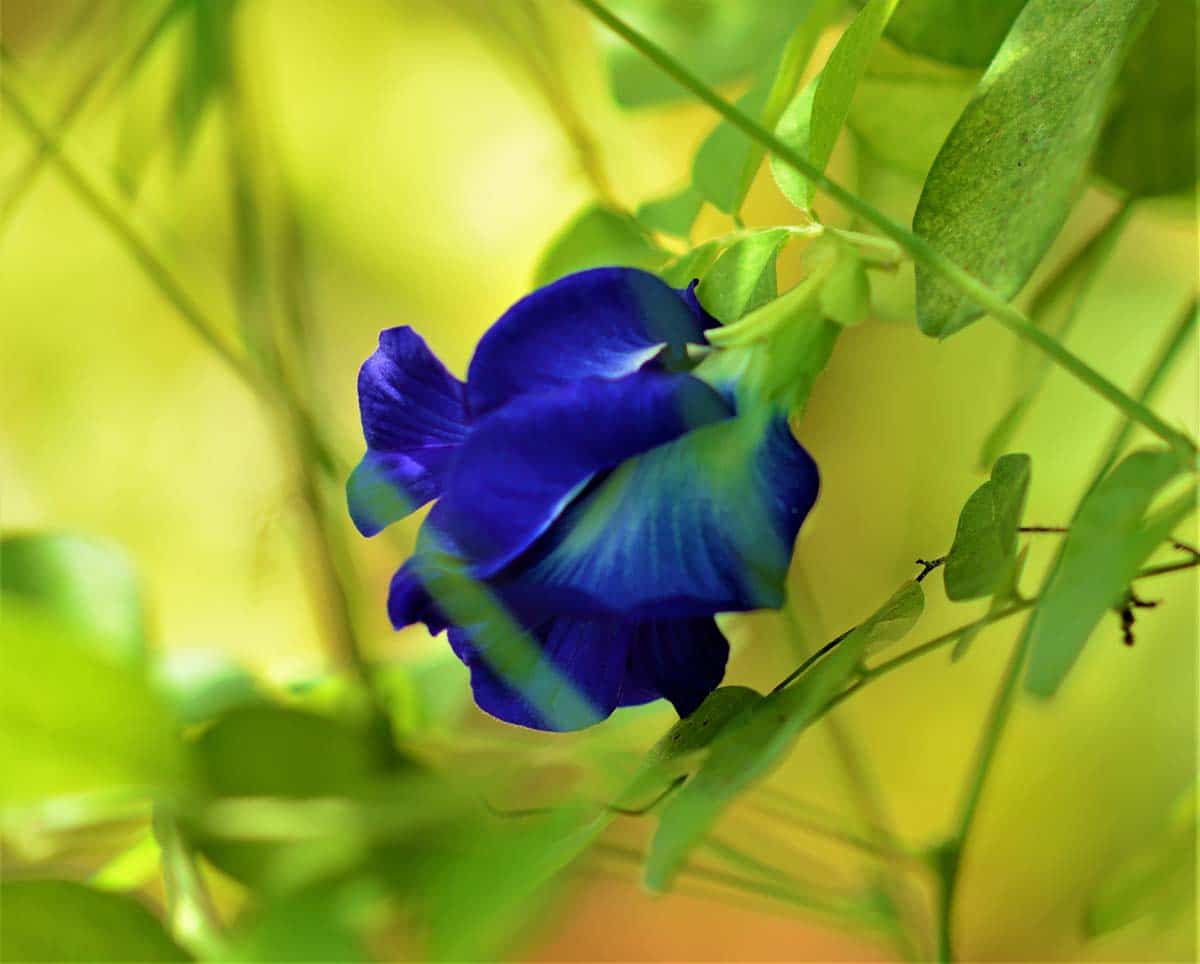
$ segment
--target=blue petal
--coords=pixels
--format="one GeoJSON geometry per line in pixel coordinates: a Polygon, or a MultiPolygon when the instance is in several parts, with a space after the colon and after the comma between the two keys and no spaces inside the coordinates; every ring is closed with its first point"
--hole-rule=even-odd
{"type": "Polygon", "coordinates": [[[539,289],[516,303],[488,330],[479,343],[468,372],[467,395],[472,417],[481,417],[520,395],[562,386],[586,375],[617,377],[639,370],[665,347],[680,356],[686,343],[704,344],[703,331],[717,323],[699,304],[691,288],[681,293],[650,273],[632,268],[599,268],[572,274],[539,289]]]}
{"type": "Polygon", "coordinates": [[[490,665],[487,645],[480,646],[468,631],[452,627],[448,636],[455,652],[470,669],[475,702],[488,714],[510,723],[542,730],[572,730],[589,726],[609,716],[617,706],[634,705],[666,695],[683,715],[692,712],[722,678],[729,647],[711,619],[633,622],[610,618],[562,618],[548,620],[529,634],[540,650],[540,660],[524,674],[520,685],[512,685],[490,665]]]}
{"type": "Polygon", "coordinates": [[[622,613],[627,617],[686,617],[781,606],[786,573],[799,527],[816,499],[819,482],[815,462],[793,437],[784,416],[775,413],[764,419],[753,414],[713,425],[626,462],[574,502],[531,552],[500,578],[499,587],[512,606],[536,603],[559,612],[581,615],[622,613]]]}
{"type": "Polygon", "coordinates": [[[364,535],[371,535],[440,494],[453,455],[467,434],[464,385],[450,374],[415,332],[404,326],[381,332],[378,348],[360,369],[358,384],[361,419],[368,452],[347,482],[347,497],[352,519],[364,535]]]}
{"type": "Polygon", "coordinates": [[[490,577],[527,548],[550,525],[568,503],[595,474],[701,427],[731,416],[729,404],[706,384],[688,375],[638,372],[619,379],[587,377],[543,394],[522,396],[477,424],[462,447],[439,500],[426,522],[456,553],[471,563],[475,577],[490,577]]]}
{"type": "Polygon", "coordinates": [[[689,716],[720,683],[724,675],[729,653],[728,643],[711,616],[678,620],[648,620],[640,623],[635,641],[630,648],[630,662],[622,693],[621,705],[633,705],[661,697],[669,700],[681,717],[689,716]]]}

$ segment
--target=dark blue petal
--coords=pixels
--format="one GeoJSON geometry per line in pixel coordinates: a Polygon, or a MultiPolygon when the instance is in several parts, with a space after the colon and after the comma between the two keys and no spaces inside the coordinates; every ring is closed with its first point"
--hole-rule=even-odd
{"type": "Polygon", "coordinates": [[[630,647],[630,662],[622,693],[621,705],[635,705],[658,697],[667,698],[681,717],[689,716],[720,683],[724,675],[729,653],[729,645],[712,617],[676,620],[648,620],[639,624],[634,643],[630,647]]]}
{"type": "Polygon", "coordinates": [[[535,291],[512,306],[481,339],[468,371],[467,396],[472,417],[481,417],[520,395],[565,385],[587,375],[618,377],[638,370],[666,346],[681,355],[686,343],[704,344],[703,330],[717,323],[697,302],[691,288],[681,293],[650,273],[632,268],[598,268],[569,275],[535,291]]]}
{"type": "Polygon", "coordinates": [[[452,456],[466,436],[465,388],[429,350],[421,338],[407,326],[382,331],[378,348],[359,370],[358,386],[361,419],[368,452],[347,483],[347,495],[351,516],[364,535],[371,535],[440,494],[452,456]]]}
{"type": "Polygon", "coordinates": [[[522,396],[477,424],[461,448],[442,495],[425,523],[470,564],[474,577],[490,577],[527,548],[550,525],[568,503],[595,474],[703,426],[731,417],[731,408],[712,388],[689,375],[637,372],[619,379],[585,377],[547,393],[522,396]]]}
{"type": "Polygon", "coordinates": [[[511,723],[542,730],[571,730],[589,726],[609,716],[616,707],[635,705],[665,696],[682,716],[690,714],[723,679],[729,646],[711,618],[674,621],[559,617],[548,620],[528,633],[540,650],[541,658],[519,687],[509,683],[488,661],[488,645],[480,645],[471,632],[452,626],[448,636],[455,653],[470,669],[475,702],[487,713],[511,723]]]}
{"type": "Polygon", "coordinates": [[[750,415],[712,425],[626,462],[576,500],[534,548],[498,579],[498,586],[513,606],[531,603],[576,615],[621,613],[627,617],[686,617],[781,606],[784,582],[798,528],[816,500],[819,474],[811,457],[793,438],[785,417],[750,415]]]}
{"type": "Polygon", "coordinates": [[[523,672],[520,686],[510,684],[490,663],[488,644],[480,645],[468,631],[452,626],[448,636],[455,653],[470,668],[472,689],[477,705],[487,713],[507,722],[536,729],[562,731],[581,729],[606,719],[620,702],[622,685],[626,675],[632,634],[628,625],[616,620],[560,618],[551,620],[529,633],[532,642],[541,649],[541,659],[523,672]]]}

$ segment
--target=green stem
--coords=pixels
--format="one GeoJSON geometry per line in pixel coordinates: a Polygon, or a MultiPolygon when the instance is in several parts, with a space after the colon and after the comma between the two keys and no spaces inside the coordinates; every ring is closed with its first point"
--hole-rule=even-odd
{"type": "Polygon", "coordinates": [[[217,913],[192,855],[174,817],[160,807],[155,809],[153,817],[153,831],[161,849],[162,873],[167,905],[167,914],[172,932],[182,945],[202,959],[220,959],[225,949],[217,913]]]}
{"type": "MultiPolygon", "coordinates": [[[[1177,357],[1190,338],[1200,317],[1200,304],[1194,294],[1150,365],[1138,389],[1138,401],[1147,404],[1161,386],[1177,357]]],[[[1110,442],[1106,455],[1085,491],[1090,492],[1115,464],[1133,431],[1134,425],[1128,420],[1124,420],[1110,442]]]]}
{"type": "Polygon", "coordinates": [[[673,58],[595,0],[575,0],[599,20],[692,93],[813,183],[848,211],[872,224],[910,253],[911,257],[975,302],[1020,337],[1034,345],[1098,394],[1172,446],[1196,453],[1196,443],[1166,423],[1152,411],[1130,397],[1032,323],[1026,315],[919,236],[890,218],[828,177],[804,157],[695,77],[673,58]]]}
{"type": "Polygon", "coordinates": [[[960,878],[962,852],[968,840],[997,750],[1011,714],[1020,675],[1028,650],[1029,634],[1023,633],[1014,649],[997,693],[976,752],[976,759],[970,775],[956,828],[949,840],[941,849],[937,866],[940,878],[938,961],[953,960],[953,912],[957,886],[960,878]]]}

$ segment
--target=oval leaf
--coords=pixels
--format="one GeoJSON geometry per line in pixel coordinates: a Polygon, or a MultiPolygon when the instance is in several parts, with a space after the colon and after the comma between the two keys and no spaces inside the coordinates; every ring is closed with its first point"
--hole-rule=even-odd
{"type": "Polygon", "coordinates": [[[1031,467],[1029,455],[1009,454],[1000,457],[993,466],[991,477],[971,495],[960,514],[954,541],[945,563],[944,576],[946,595],[952,600],[961,601],[990,595],[1011,567],[1016,556],[1018,533],[1028,491],[1031,467]]]}
{"type": "Polygon", "coordinates": [[[48,610],[56,618],[76,628],[100,647],[101,651],[119,661],[136,664],[144,658],[147,644],[140,583],[127,552],[113,543],[74,534],[29,533],[9,536],[0,541],[0,590],[48,610]]]}
{"type": "Polygon", "coordinates": [[[551,240],[535,271],[535,285],[540,286],[574,272],[603,265],[626,266],[655,270],[667,260],[667,254],[652,241],[638,222],[627,214],[601,204],[593,204],[583,209],[551,240]]]}
{"type": "Polygon", "coordinates": [[[191,959],[168,935],[159,920],[140,902],[130,897],[95,890],[75,882],[55,880],[25,880],[0,883],[0,960],[17,962],[149,962],[186,961],[191,959]]]}
{"type": "Polygon", "coordinates": [[[73,626],[53,619],[19,599],[5,596],[0,624],[0,648],[4,655],[0,684],[0,799],[25,801],[110,788],[172,789],[180,785],[184,769],[175,720],[141,669],[119,664],[100,654],[101,646],[73,626]]]}
{"type": "MultiPolygon", "coordinates": [[[[913,230],[1007,299],[1019,292],[1066,220],[1100,132],[1105,107],[1125,50],[1146,8],[1146,0],[1029,0],[933,164],[914,217],[913,230]]],[[[942,338],[964,327],[982,314],[975,303],[919,264],[916,271],[918,324],[924,333],[942,338]]]]}

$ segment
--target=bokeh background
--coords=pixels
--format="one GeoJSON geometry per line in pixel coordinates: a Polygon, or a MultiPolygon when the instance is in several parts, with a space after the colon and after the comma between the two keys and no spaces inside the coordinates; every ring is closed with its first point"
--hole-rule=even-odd
{"type": "MultiPolygon", "coordinates": [[[[233,157],[223,110],[208,104],[185,151],[176,148],[178,37],[153,49],[133,82],[86,105],[64,141],[69,154],[148,238],[233,342],[238,257],[230,199],[231,164],[278,206],[285,200],[304,228],[316,374],[311,407],[347,464],[360,453],[354,377],[383,327],[411,324],[459,376],[481,332],[526,290],[546,243],[595,193],[574,141],[535,83],[468,5],[417,0],[242,0],[235,51],[248,153],[233,157]]],[[[256,398],[189,329],[114,236],[48,164],[0,227],[0,408],[0,509],[4,531],[59,530],[96,534],[126,547],[144,580],[154,644],[170,654],[222,653],[276,687],[319,676],[327,667],[328,599],[314,590],[295,465],[256,398]]],[[[964,871],[960,931],[965,953],[975,959],[1193,960],[1195,922],[1186,915],[1165,930],[1146,920],[1087,942],[1080,923],[1087,894],[1164,828],[1172,804],[1196,780],[1197,580],[1187,572],[1146,588],[1164,604],[1139,618],[1136,647],[1123,647],[1115,615],[1100,627],[1060,696],[1044,706],[1021,699],[988,790],[964,871]]],[[[976,454],[1031,359],[1000,326],[984,322],[941,344],[917,333],[906,269],[878,284],[872,320],[842,336],[798,431],[823,468],[823,494],[802,535],[792,578],[792,614],[729,618],[735,649],[727,681],[766,688],[796,663],[795,625],[824,640],[862,617],[914,572],[913,559],[946,550],[961,503],[982,478],[976,454]]],[[[767,905],[741,906],[713,895],[652,897],[640,888],[635,866],[584,875],[515,956],[532,960],[774,960],[888,957],[890,949],[767,905]]],[[[833,715],[866,760],[887,823],[916,846],[947,831],[976,738],[1017,626],[1008,622],[985,632],[963,662],[932,656],[878,682],[833,715]]],[[[1140,206],[1090,295],[1069,346],[1119,385],[1133,386],[1196,283],[1196,224],[1190,203],[1140,206]]],[[[608,94],[599,33],[571,3],[544,3],[568,98],[615,198],[630,208],[681,183],[714,116],[689,102],[623,112],[608,94]]],[[[542,767],[577,767],[576,738],[510,733],[468,704],[466,672],[420,626],[392,633],[383,610],[388,577],[412,545],[419,517],[368,544],[341,518],[353,617],[373,657],[409,667],[445,694],[430,732],[445,742],[516,744],[542,767]]],[[[55,117],[87,76],[129,43],[154,4],[6,0],[2,41],[40,116],[55,117]]],[[[1101,399],[1055,370],[1015,442],[1034,459],[1028,522],[1064,524],[1118,419],[1101,399]]],[[[735,807],[720,833],[782,860],[802,879],[837,880],[863,873],[860,858],[735,807]]],[[[772,782],[780,791],[849,816],[857,812],[828,725],[808,733],[772,782]]],[[[910,215],[919,184],[877,165],[845,137],[831,166],[894,214],[910,215]]],[[[650,744],[672,721],[669,707],[625,713],[587,740],[593,753],[629,754],[650,744]]],[[[1200,374],[1193,344],[1171,376],[1156,405],[1169,421],[1196,431],[1200,374]]],[[[1114,209],[1113,200],[1090,187],[1048,261],[1059,259],[1114,209]]],[[[745,211],[749,225],[795,221],[764,167],[745,211]]],[[[966,621],[976,609],[948,604],[936,587],[918,635],[923,639],[966,621]]],[[[27,165],[33,145],[6,116],[0,187],[27,165]]],[[[695,238],[727,232],[728,220],[706,211],[695,238]]],[[[630,819],[617,836],[639,847],[647,823],[630,819]]],[[[1054,546],[1035,543],[1030,585],[1054,546]]]]}

